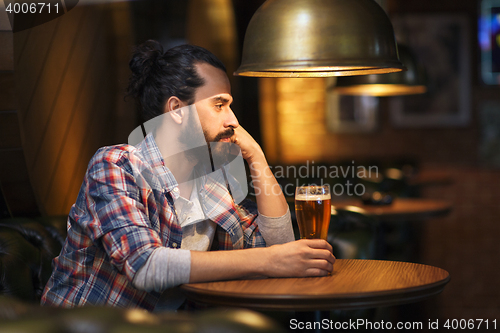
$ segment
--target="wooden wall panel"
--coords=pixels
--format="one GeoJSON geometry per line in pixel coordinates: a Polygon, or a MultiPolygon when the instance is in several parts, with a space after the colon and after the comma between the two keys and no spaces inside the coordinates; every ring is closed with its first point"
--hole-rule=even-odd
{"type": "MultiPolygon", "coordinates": [[[[93,44],[98,33],[98,25],[101,14],[90,12],[86,13],[87,8],[76,8],[76,15],[71,17],[73,22],[81,23],[78,27],[79,33],[74,36],[74,40],[56,45],[58,49],[73,48],[68,58],[64,73],[61,73],[61,87],[52,106],[52,115],[43,133],[42,140],[38,141],[36,136],[32,136],[31,141],[39,144],[34,150],[28,166],[33,179],[36,183],[37,193],[44,202],[50,190],[51,183],[54,179],[54,172],[61,161],[62,147],[67,139],[69,127],[81,102],[86,103],[88,91],[83,89],[86,76],[98,69],[92,68],[93,44]],[[38,168],[41,164],[45,168],[38,168]]],[[[73,136],[73,139],[80,140],[81,138],[73,136]]],[[[72,158],[68,156],[64,158],[72,158]]]]}
{"type": "MultiPolygon", "coordinates": [[[[51,215],[67,214],[75,200],[90,158],[100,146],[112,144],[116,111],[117,82],[113,60],[119,59],[123,65],[122,57],[129,57],[129,54],[115,54],[113,39],[112,13],[114,5],[88,5],[77,7],[58,19],[37,27],[19,33],[14,40],[17,93],[23,98],[18,98],[23,145],[28,174],[42,214],[51,215]]],[[[121,10],[127,10],[128,6],[120,5],[121,10]]]]}
{"type": "Polygon", "coordinates": [[[17,111],[0,111],[0,149],[11,149],[16,148],[18,149],[22,147],[21,136],[19,128],[18,117],[17,111]]]}
{"type": "Polygon", "coordinates": [[[22,49],[21,54],[20,52],[16,37],[14,41],[14,48],[16,60],[16,74],[17,88],[19,88],[18,101],[19,101],[21,121],[23,125],[28,117],[29,112],[31,111],[30,106],[33,95],[39,85],[38,79],[43,69],[50,46],[50,42],[56,28],[58,20],[53,20],[39,26],[32,28],[22,49]]]}
{"type": "MultiPolygon", "coordinates": [[[[105,36],[99,33],[103,29],[96,29],[89,47],[91,51],[89,55],[89,61],[85,64],[86,70],[86,74],[82,82],[81,93],[73,111],[73,116],[70,122],[66,128],[58,156],[57,163],[50,176],[50,186],[44,195],[43,201],[47,209],[54,210],[62,209],[65,200],[64,196],[58,194],[65,191],[73,176],[81,179],[83,175],[74,176],[75,172],[78,166],[79,157],[83,157],[88,161],[91,157],[88,153],[88,142],[95,134],[93,133],[107,130],[102,125],[107,125],[105,121],[102,121],[106,116],[106,110],[101,109],[103,105],[107,106],[107,100],[114,99],[114,95],[110,94],[107,90],[106,80],[102,77],[102,73],[106,72],[108,65],[106,60],[107,56],[105,45],[106,40],[105,36]],[[101,122],[97,124],[99,128],[90,128],[93,118],[98,118],[101,122]]],[[[97,27],[102,27],[104,22],[101,22],[97,27]]]]}
{"type": "Polygon", "coordinates": [[[0,46],[1,44],[0,53],[0,71],[8,71],[14,69],[13,42],[13,33],[10,31],[0,31],[0,46]]]}
{"type": "Polygon", "coordinates": [[[15,80],[13,71],[0,71],[0,110],[12,110],[17,109],[17,102],[15,90],[15,80]]]}
{"type": "Polygon", "coordinates": [[[131,99],[124,100],[124,95],[127,89],[130,75],[129,62],[132,51],[133,37],[135,32],[131,24],[132,17],[130,9],[130,2],[117,2],[113,4],[112,16],[113,30],[113,39],[115,56],[113,57],[115,61],[114,69],[116,70],[115,75],[117,86],[115,98],[116,112],[113,118],[113,124],[112,128],[114,132],[113,136],[115,141],[121,143],[127,142],[129,133],[137,126],[138,119],[136,106],[131,99]]]}
{"type": "Polygon", "coordinates": [[[82,145],[73,174],[69,177],[67,189],[67,195],[63,196],[64,202],[61,202],[62,206],[69,208],[75,201],[79,190],[90,159],[95,153],[98,147],[104,142],[106,142],[109,135],[109,128],[108,124],[114,123],[117,119],[106,113],[106,110],[114,101],[108,98],[111,96],[104,96],[103,91],[101,89],[94,102],[93,115],[85,128],[82,127],[88,141],[86,145],[82,145]],[[107,115],[109,119],[105,119],[107,115]]]}
{"type": "Polygon", "coordinates": [[[19,69],[19,65],[20,59],[19,55],[24,53],[24,50],[26,46],[32,31],[32,29],[28,29],[17,32],[16,32],[15,36],[14,45],[14,68],[19,69]]]}
{"type": "MultiPolygon", "coordinates": [[[[54,35],[49,39],[41,32],[37,31],[33,33],[34,36],[41,34],[40,39],[47,39],[50,46],[45,62],[38,78],[31,78],[39,82],[32,94],[31,102],[27,111],[28,116],[24,120],[23,126],[30,129],[26,134],[26,141],[32,143],[25,147],[27,156],[30,157],[28,166],[31,171],[39,161],[38,160],[43,146],[47,147],[47,142],[44,137],[48,134],[50,123],[60,123],[55,106],[61,95],[64,78],[67,77],[70,60],[76,44],[80,41],[77,37],[77,33],[81,26],[80,22],[84,18],[85,10],[82,10],[83,13],[75,15],[71,12],[61,17],[58,24],[58,28],[54,31],[54,35]]],[[[78,76],[70,79],[75,82],[79,81],[78,76]]],[[[76,94],[69,94],[70,97],[76,94]]],[[[64,111],[68,113],[69,109],[64,111]]],[[[51,148],[55,145],[50,145],[51,148]]]]}
{"type": "MultiPolygon", "coordinates": [[[[26,167],[25,158],[23,153],[19,121],[17,92],[15,88],[14,55],[14,34],[10,31],[0,31],[0,191],[2,211],[0,213],[0,217],[17,216],[21,215],[28,216],[33,216],[39,214],[37,203],[30,181],[26,167]]],[[[1,28],[6,28],[3,24],[1,28]]]]}

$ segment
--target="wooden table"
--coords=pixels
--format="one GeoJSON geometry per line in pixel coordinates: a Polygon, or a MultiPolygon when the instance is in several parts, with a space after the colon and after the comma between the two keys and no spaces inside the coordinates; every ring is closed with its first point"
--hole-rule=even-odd
{"type": "Polygon", "coordinates": [[[398,221],[421,220],[444,215],[450,212],[452,206],[451,203],[443,200],[412,198],[395,198],[391,205],[365,205],[360,199],[354,199],[338,201],[332,201],[332,209],[341,209],[359,212],[371,217],[377,218],[384,221],[398,221]]]}
{"type": "Polygon", "coordinates": [[[443,185],[447,185],[452,184],[454,180],[450,173],[445,170],[434,170],[423,170],[412,176],[408,180],[408,185],[413,186],[426,186],[443,185]]]}
{"type": "Polygon", "coordinates": [[[395,305],[416,302],[440,293],[450,279],[449,273],[442,269],[431,266],[405,262],[370,260],[344,259],[338,259],[334,266],[334,271],[330,276],[313,278],[275,278],[244,280],[235,280],[215,282],[186,284],[180,287],[188,299],[198,302],[214,305],[225,306],[233,306],[262,310],[311,311],[338,309],[355,309],[395,305]]]}

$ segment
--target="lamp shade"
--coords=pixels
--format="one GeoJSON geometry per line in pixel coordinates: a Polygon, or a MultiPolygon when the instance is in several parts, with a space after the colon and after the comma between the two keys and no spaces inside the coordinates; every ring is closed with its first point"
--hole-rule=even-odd
{"type": "Polygon", "coordinates": [[[388,73],[401,71],[405,68],[399,60],[396,42],[392,25],[385,11],[373,0],[267,0],[254,14],[247,28],[243,48],[241,65],[234,74],[242,76],[269,77],[314,77],[356,75],[378,73],[388,73]]]}
{"type": "Polygon", "coordinates": [[[420,94],[426,92],[426,78],[424,69],[418,63],[410,49],[406,46],[399,44],[398,49],[401,62],[407,67],[407,71],[387,74],[378,74],[350,77],[341,77],[337,79],[335,90],[338,94],[353,95],[390,96],[420,94]]]}

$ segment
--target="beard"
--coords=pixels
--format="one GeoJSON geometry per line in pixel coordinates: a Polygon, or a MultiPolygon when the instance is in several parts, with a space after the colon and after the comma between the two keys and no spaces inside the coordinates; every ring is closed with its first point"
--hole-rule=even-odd
{"type": "Polygon", "coordinates": [[[216,137],[211,138],[205,130],[204,134],[215,169],[219,168],[223,164],[230,162],[234,158],[231,158],[231,149],[234,143],[228,142],[219,142],[222,140],[227,138],[231,138],[234,134],[234,129],[230,128],[220,133],[215,136],[216,137]]]}
{"type": "Polygon", "coordinates": [[[204,133],[202,128],[198,120],[191,114],[187,118],[187,122],[181,130],[178,139],[179,143],[184,146],[184,149],[187,150],[202,145],[205,140],[204,133]]]}
{"type": "Polygon", "coordinates": [[[205,146],[206,139],[204,133],[201,126],[199,122],[196,118],[191,115],[187,118],[187,122],[180,132],[178,139],[178,141],[182,148],[182,153],[184,157],[190,161],[197,163],[204,161],[209,160],[205,146]]]}
{"type": "Polygon", "coordinates": [[[189,117],[185,126],[181,131],[179,135],[179,142],[183,147],[183,153],[184,157],[196,163],[206,164],[207,160],[209,164],[212,164],[214,170],[231,161],[236,157],[231,154],[232,148],[235,144],[228,142],[219,142],[224,139],[231,138],[234,134],[234,129],[230,128],[217,134],[213,137],[209,135],[207,131],[203,129],[199,121],[193,117],[189,117]],[[208,147],[208,156],[207,153],[207,145],[208,147]]]}

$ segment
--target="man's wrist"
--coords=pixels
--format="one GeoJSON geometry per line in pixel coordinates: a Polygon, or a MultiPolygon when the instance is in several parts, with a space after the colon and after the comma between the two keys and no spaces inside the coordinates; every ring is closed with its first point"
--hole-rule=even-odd
{"type": "Polygon", "coordinates": [[[260,170],[264,168],[268,167],[268,164],[264,154],[261,150],[256,152],[247,158],[246,161],[248,164],[250,168],[250,170],[260,170]]]}
{"type": "Polygon", "coordinates": [[[256,269],[255,274],[259,276],[269,276],[269,259],[270,247],[264,247],[262,248],[254,248],[254,249],[259,252],[253,257],[257,259],[255,267],[256,269]]]}

